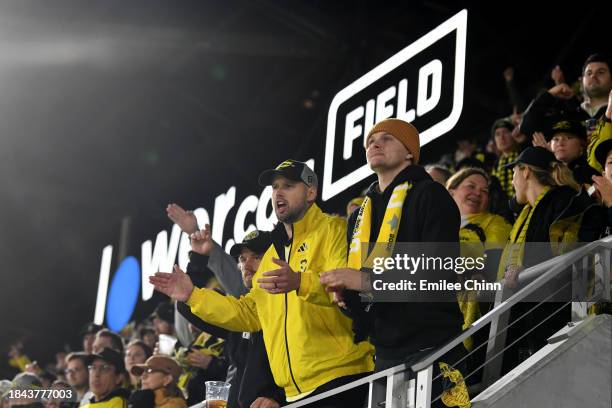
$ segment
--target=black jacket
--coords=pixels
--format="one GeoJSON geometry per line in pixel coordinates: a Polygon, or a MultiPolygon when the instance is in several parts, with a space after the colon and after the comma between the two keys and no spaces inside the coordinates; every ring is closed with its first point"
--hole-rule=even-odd
{"type": "MultiPolygon", "coordinates": [[[[533,214],[525,236],[526,242],[545,243],[551,241],[551,230],[558,221],[582,215],[578,229],[578,241],[583,243],[595,241],[603,235],[605,228],[605,211],[603,207],[596,205],[594,201],[584,190],[579,193],[567,186],[555,187],[543,197],[533,214]]],[[[546,260],[554,256],[549,245],[538,245],[532,246],[526,245],[523,266],[528,267],[546,260]]]]}
{"type": "MultiPolygon", "coordinates": [[[[386,359],[401,358],[424,349],[440,346],[461,332],[463,320],[457,302],[421,303],[417,302],[395,303],[375,303],[368,308],[360,301],[357,292],[345,291],[345,297],[349,313],[353,317],[356,341],[369,335],[371,342],[376,346],[376,355],[386,359]]],[[[376,241],[388,202],[395,186],[409,180],[413,185],[405,200],[396,243],[405,242],[459,242],[460,216],[459,211],[454,201],[443,186],[433,181],[421,166],[409,166],[398,175],[382,194],[377,192],[378,182],[371,185],[366,195],[372,199],[373,210],[370,243],[376,241]]],[[[349,220],[347,238],[350,243],[358,211],[354,211],[349,220]]],[[[443,271],[435,277],[454,282],[456,278],[454,272],[443,271]]]]}
{"type": "Polygon", "coordinates": [[[606,106],[601,107],[592,118],[585,110],[583,110],[579,102],[575,97],[568,100],[560,99],[552,96],[549,92],[544,92],[534,99],[524,113],[520,126],[521,132],[531,138],[534,132],[539,131],[547,132],[555,123],[563,118],[583,122],[588,119],[599,118],[605,113],[606,106]]]}
{"type": "Polygon", "coordinates": [[[589,185],[593,184],[592,176],[595,175],[599,176],[600,174],[593,168],[588,164],[587,160],[586,155],[584,155],[571,162],[567,164],[568,168],[572,171],[573,176],[577,183],[581,185],[587,184],[589,185]]]}

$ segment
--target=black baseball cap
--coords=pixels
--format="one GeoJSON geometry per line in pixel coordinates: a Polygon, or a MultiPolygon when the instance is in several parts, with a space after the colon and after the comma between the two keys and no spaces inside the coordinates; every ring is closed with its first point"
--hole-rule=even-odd
{"type": "Polygon", "coordinates": [[[272,233],[256,230],[249,233],[243,238],[243,242],[235,244],[231,247],[230,251],[230,255],[236,258],[238,258],[244,248],[250,249],[252,251],[258,254],[262,254],[265,253],[272,243],[271,234],[272,233]]]}
{"type": "Polygon", "coordinates": [[[279,164],[276,168],[263,171],[259,176],[259,184],[262,186],[266,186],[271,185],[275,177],[282,176],[290,180],[303,182],[308,186],[312,186],[316,187],[318,184],[318,180],[316,175],[310,167],[306,163],[290,159],[279,164]]]}
{"type": "Polygon", "coordinates": [[[91,365],[95,360],[99,359],[113,365],[116,369],[116,373],[123,373],[125,370],[124,360],[123,356],[119,351],[109,348],[104,348],[102,351],[88,355],[87,360],[87,365],[91,365]]]}
{"type": "Polygon", "coordinates": [[[158,318],[161,320],[174,324],[174,307],[173,303],[166,302],[159,303],[150,317],[153,318],[158,318]]]}
{"type": "Polygon", "coordinates": [[[603,169],[605,166],[606,160],[609,153],[612,149],[612,139],[608,139],[601,142],[596,146],[594,154],[596,159],[600,164],[603,169]]]}
{"type": "Polygon", "coordinates": [[[516,160],[504,166],[504,168],[512,168],[518,164],[528,164],[542,169],[549,170],[552,168],[551,164],[557,161],[553,153],[547,149],[539,146],[537,147],[528,147],[520,153],[516,160]]]}
{"type": "Polygon", "coordinates": [[[546,140],[550,140],[556,134],[561,132],[566,133],[572,134],[581,139],[586,140],[586,129],[584,125],[580,122],[575,120],[563,120],[555,121],[545,133],[546,140]]]}

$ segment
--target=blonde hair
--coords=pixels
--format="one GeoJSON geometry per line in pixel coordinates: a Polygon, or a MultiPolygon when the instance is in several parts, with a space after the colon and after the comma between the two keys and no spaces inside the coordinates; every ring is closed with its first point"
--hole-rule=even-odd
{"type": "Polygon", "coordinates": [[[475,167],[468,168],[464,168],[454,174],[447,180],[446,185],[446,190],[455,190],[464,180],[473,175],[479,175],[483,177],[489,186],[490,181],[490,177],[483,169],[475,167]]]}
{"type": "Polygon", "coordinates": [[[164,387],[164,393],[166,397],[175,398],[177,397],[185,399],[183,393],[177,384],[178,379],[174,379],[171,383],[164,387]]]}
{"type": "Polygon", "coordinates": [[[519,166],[529,168],[538,182],[545,186],[568,186],[577,191],[580,191],[580,186],[575,180],[571,171],[566,164],[558,161],[555,161],[551,164],[552,170],[547,170],[527,164],[520,163],[519,166]]]}

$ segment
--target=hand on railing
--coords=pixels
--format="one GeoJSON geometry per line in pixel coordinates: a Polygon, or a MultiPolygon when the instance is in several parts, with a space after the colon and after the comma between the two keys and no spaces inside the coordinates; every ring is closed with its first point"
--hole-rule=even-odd
{"type": "Polygon", "coordinates": [[[508,265],[506,268],[504,276],[505,278],[505,282],[507,287],[513,289],[517,287],[518,279],[520,273],[524,268],[520,266],[516,265],[508,265]]]}

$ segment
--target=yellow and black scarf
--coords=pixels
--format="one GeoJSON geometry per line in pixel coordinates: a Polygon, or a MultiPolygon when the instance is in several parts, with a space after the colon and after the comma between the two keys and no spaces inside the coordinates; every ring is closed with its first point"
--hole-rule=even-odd
{"type": "MultiPolygon", "coordinates": [[[[397,239],[404,202],[413,185],[407,181],[395,187],[390,197],[376,241],[376,245],[366,257],[362,249],[364,243],[369,243],[370,239],[372,219],[372,205],[370,197],[366,197],[359,210],[352,236],[348,259],[348,267],[359,270],[363,267],[372,268],[374,259],[378,257],[392,257],[395,244],[397,239]]],[[[446,406],[456,406],[464,408],[470,408],[470,404],[466,386],[461,373],[443,362],[438,362],[445,378],[449,378],[451,382],[441,398],[446,406]]]]}
{"type": "Polygon", "coordinates": [[[352,236],[348,258],[348,267],[359,270],[363,267],[372,268],[374,258],[381,257],[392,257],[393,251],[397,237],[404,203],[412,184],[408,182],[404,182],[395,187],[388,202],[376,242],[378,243],[366,258],[362,250],[362,244],[368,243],[370,239],[372,219],[372,205],[370,197],[366,197],[359,210],[352,236]]]}
{"type": "Polygon", "coordinates": [[[512,152],[505,156],[500,156],[495,166],[492,170],[492,175],[498,178],[500,182],[502,188],[508,197],[513,197],[515,193],[513,183],[512,185],[513,172],[513,168],[505,168],[504,166],[510,163],[515,161],[518,156],[517,152],[512,152]]]}
{"type": "Polygon", "coordinates": [[[503,251],[498,271],[498,279],[503,279],[505,274],[506,268],[511,265],[523,266],[526,236],[531,219],[539,203],[550,190],[550,186],[546,186],[538,196],[533,206],[526,204],[519,215],[512,228],[508,242],[503,251]]]}

